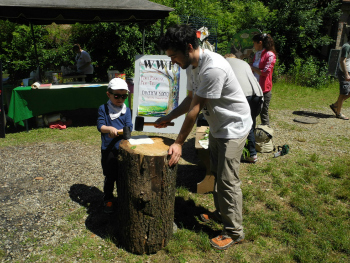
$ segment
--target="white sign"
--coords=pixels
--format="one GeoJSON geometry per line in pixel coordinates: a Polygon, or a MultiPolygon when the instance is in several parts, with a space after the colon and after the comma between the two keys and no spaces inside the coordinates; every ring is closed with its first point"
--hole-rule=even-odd
{"type": "MultiPolygon", "coordinates": [[[[186,72],[176,64],[172,64],[170,57],[163,55],[137,55],[135,61],[134,95],[133,100],[133,124],[135,125],[135,116],[141,116],[145,118],[145,122],[155,122],[158,118],[168,114],[180,104],[186,96],[187,92],[186,87],[186,72]]],[[[172,120],[176,125],[160,129],[150,126],[144,126],[143,131],[148,132],[173,133],[179,133],[185,117],[184,115],[172,120]]]]}

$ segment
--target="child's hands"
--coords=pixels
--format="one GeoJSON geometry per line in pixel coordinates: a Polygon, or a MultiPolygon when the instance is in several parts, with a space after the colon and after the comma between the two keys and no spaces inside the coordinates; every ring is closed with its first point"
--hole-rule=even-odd
{"type": "Polygon", "coordinates": [[[111,138],[115,138],[115,137],[119,136],[118,133],[118,132],[122,132],[122,130],[117,130],[116,128],[112,127],[110,127],[109,134],[108,136],[111,138]]]}

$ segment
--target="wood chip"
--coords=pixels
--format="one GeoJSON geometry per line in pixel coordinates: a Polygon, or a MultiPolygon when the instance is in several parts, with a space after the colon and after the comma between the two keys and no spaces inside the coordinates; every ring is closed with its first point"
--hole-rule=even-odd
{"type": "Polygon", "coordinates": [[[45,178],[41,177],[36,177],[33,179],[38,180],[43,180],[45,178]]]}

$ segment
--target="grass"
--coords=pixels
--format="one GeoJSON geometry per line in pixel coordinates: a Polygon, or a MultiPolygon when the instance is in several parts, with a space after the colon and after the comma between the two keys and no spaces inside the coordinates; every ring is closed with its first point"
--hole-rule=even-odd
{"type": "MultiPolygon", "coordinates": [[[[295,139],[301,146],[286,157],[272,159],[252,165],[242,165],[241,171],[243,198],[243,210],[246,241],[225,251],[217,251],[211,248],[209,241],[215,231],[219,231],[222,226],[214,222],[204,225],[198,222],[197,214],[193,214],[194,208],[214,209],[212,194],[198,194],[191,192],[184,186],[178,188],[176,194],[177,200],[183,200],[183,206],[180,213],[176,215],[179,221],[178,230],[164,249],[153,255],[134,255],[115,245],[113,237],[99,238],[83,226],[87,213],[84,207],[74,210],[70,210],[71,199],[59,209],[66,211],[66,215],[58,227],[71,237],[69,241],[54,248],[44,246],[40,248],[41,254],[31,254],[26,262],[72,262],[78,260],[86,262],[238,262],[350,262],[350,164],[348,152],[329,157],[316,152],[309,154],[302,149],[302,145],[308,140],[302,133],[308,131],[288,123],[280,123],[280,129],[294,129],[301,134],[295,139]],[[187,221],[195,217],[195,227],[187,221]],[[73,234],[78,229],[79,235],[73,234]]],[[[335,100],[338,90],[338,85],[335,81],[329,88],[318,90],[281,83],[275,83],[271,110],[294,110],[297,99],[298,109],[313,111],[324,108],[335,100]]],[[[89,145],[99,144],[99,136],[94,126],[71,128],[63,131],[44,129],[35,129],[28,132],[13,133],[6,135],[6,139],[0,140],[0,147],[49,142],[76,141],[89,145]]],[[[349,138],[341,138],[333,143],[324,138],[324,147],[338,147],[349,142],[349,138]]],[[[29,234],[26,241],[36,246],[40,243],[29,234]]],[[[0,249],[0,260],[6,253],[0,249]]]]}

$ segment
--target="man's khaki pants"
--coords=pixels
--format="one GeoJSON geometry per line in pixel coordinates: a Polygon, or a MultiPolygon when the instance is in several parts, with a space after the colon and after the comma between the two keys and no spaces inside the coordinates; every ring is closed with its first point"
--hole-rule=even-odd
{"type": "Polygon", "coordinates": [[[210,161],[211,169],[215,177],[214,193],[213,193],[216,210],[220,215],[223,223],[226,234],[235,240],[240,237],[244,237],[242,222],[242,192],[240,187],[241,183],[239,176],[239,169],[240,161],[243,150],[248,134],[239,139],[220,139],[214,138],[210,133],[209,138],[210,161]]]}

